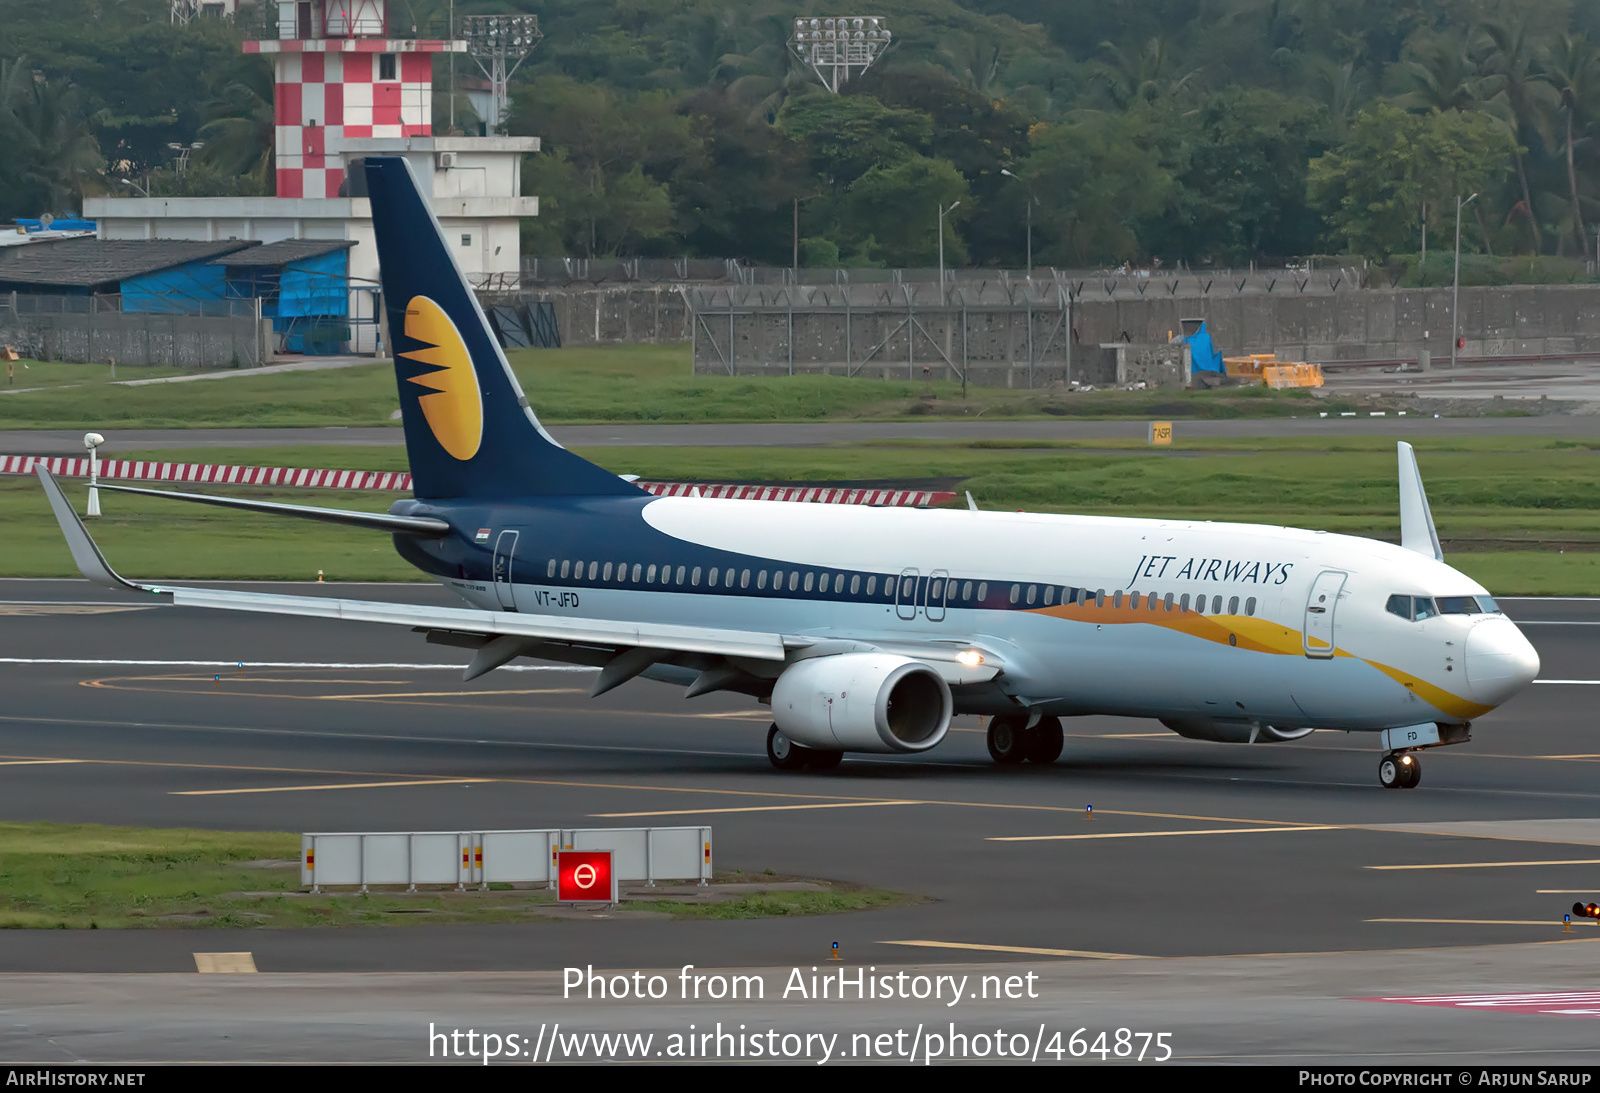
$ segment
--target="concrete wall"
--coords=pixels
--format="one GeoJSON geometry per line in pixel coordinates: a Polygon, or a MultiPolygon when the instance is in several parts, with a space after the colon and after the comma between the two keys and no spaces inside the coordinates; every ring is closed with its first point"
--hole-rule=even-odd
{"type": "Polygon", "coordinates": [[[262,328],[253,317],[173,315],[130,312],[29,313],[10,310],[9,296],[0,297],[0,345],[12,345],[23,355],[37,359],[84,363],[106,363],[114,357],[118,365],[199,368],[249,367],[264,364],[264,343],[270,335],[270,324],[262,328]]]}
{"type": "MultiPolygon", "coordinates": [[[[1422,349],[1430,349],[1436,361],[1449,356],[1451,337],[1450,288],[1296,294],[1291,284],[1287,294],[1259,292],[1209,297],[1097,298],[1089,285],[1071,305],[1072,347],[1067,346],[1060,307],[1038,302],[1030,314],[1015,305],[972,303],[966,309],[878,304],[817,307],[814,298],[790,312],[777,294],[766,308],[741,299],[730,315],[722,298],[698,315],[693,330],[695,371],[707,374],[779,374],[813,372],[921,380],[926,365],[935,379],[958,379],[964,358],[970,383],[1001,386],[1043,386],[1065,378],[1087,383],[1115,383],[1115,355],[1103,356],[1102,346],[1116,342],[1160,346],[1182,328],[1181,319],[1203,317],[1218,348],[1227,355],[1272,351],[1286,361],[1413,360],[1422,349]]],[[[1467,343],[1458,353],[1467,358],[1551,355],[1600,355],[1600,285],[1467,287],[1460,291],[1460,324],[1467,343]]],[[[623,295],[650,289],[599,290],[623,295]]]]}
{"type": "MultiPolygon", "coordinates": [[[[1164,342],[1182,318],[1203,317],[1218,348],[1226,355],[1274,351],[1281,359],[1313,361],[1415,359],[1420,349],[1430,349],[1436,360],[1449,355],[1451,336],[1451,289],[1447,287],[1424,289],[1374,289],[1330,295],[1249,295],[1208,299],[1094,300],[1089,292],[1074,305],[1074,325],[1082,342],[1164,342]]],[[[1460,290],[1460,325],[1467,344],[1457,352],[1466,357],[1600,354],[1600,285],[1466,287],[1460,290]]]]}

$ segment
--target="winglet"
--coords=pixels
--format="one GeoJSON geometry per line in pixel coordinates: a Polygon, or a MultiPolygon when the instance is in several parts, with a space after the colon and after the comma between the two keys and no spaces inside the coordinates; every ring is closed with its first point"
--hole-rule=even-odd
{"type": "Polygon", "coordinates": [[[142,592],[161,592],[162,590],[129,582],[116,573],[106,561],[53,476],[41,461],[34,465],[76,564],[83,576],[92,582],[109,588],[142,592]]]}
{"type": "Polygon", "coordinates": [[[1399,482],[1401,527],[1401,545],[1407,549],[1443,562],[1443,554],[1412,446],[1402,440],[1398,445],[1399,482]]]}

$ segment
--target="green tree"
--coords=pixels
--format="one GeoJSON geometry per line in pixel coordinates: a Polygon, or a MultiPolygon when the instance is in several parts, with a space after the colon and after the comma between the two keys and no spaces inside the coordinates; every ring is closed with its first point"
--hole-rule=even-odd
{"type": "Polygon", "coordinates": [[[1426,205],[1441,220],[1457,196],[1479,191],[1508,172],[1514,144],[1505,128],[1483,113],[1445,113],[1411,114],[1389,104],[1376,104],[1357,116],[1346,139],[1336,149],[1311,160],[1309,182],[1311,202],[1323,211],[1333,240],[1352,251],[1381,258],[1410,247],[1415,238],[1418,212],[1426,205]]]}
{"type": "Polygon", "coordinates": [[[1148,257],[1152,249],[1140,230],[1167,213],[1177,189],[1170,169],[1155,144],[1146,118],[1085,112],[1069,120],[1042,127],[1033,137],[1033,150],[1017,171],[1041,202],[1034,219],[1036,261],[1078,268],[1119,263],[1148,257]]]}
{"type": "Polygon", "coordinates": [[[821,93],[791,98],[777,118],[777,129],[800,147],[812,175],[832,189],[842,190],[873,168],[888,168],[917,154],[933,138],[933,119],[920,111],[889,107],[867,94],[837,95],[821,93]]]}
{"type": "Polygon", "coordinates": [[[11,115],[2,127],[11,131],[5,158],[12,161],[13,183],[9,193],[0,194],[0,201],[11,207],[13,216],[81,210],[83,195],[103,190],[105,162],[81,108],[81,98],[76,91],[55,80],[19,77],[22,62],[0,75],[0,87],[8,101],[0,102],[0,111],[11,115]]]}
{"type": "Polygon", "coordinates": [[[238,79],[228,82],[207,109],[207,121],[198,134],[207,142],[197,157],[215,171],[243,176],[253,181],[258,193],[275,194],[275,117],[273,76],[269,65],[261,62],[243,68],[238,79]]]}
{"type": "Polygon", "coordinates": [[[1585,229],[1576,168],[1576,146],[1586,135],[1600,109],[1600,51],[1584,36],[1563,33],[1546,56],[1543,78],[1555,91],[1557,112],[1564,129],[1564,152],[1571,208],[1572,228],[1581,254],[1592,256],[1585,229]]]}
{"type": "Polygon", "coordinates": [[[1268,90],[1233,88],[1206,96],[1195,109],[1163,115],[1164,146],[1172,163],[1176,185],[1173,199],[1165,214],[1149,226],[1153,248],[1165,257],[1225,265],[1241,264],[1268,256],[1282,257],[1312,252],[1321,228],[1320,218],[1306,201],[1307,162],[1330,144],[1331,124],[1326,111],[1313,103],[1268,90]]]}
{"type": "Polygon", "coordinates": [[[961,234],[961,226],[974,210],[971,194],[963,177],[950,162],[914,154],[888,167],[873,167],[854,182],[844,199],[841,214],[842,251],[866,251],[869,257],[890,267],[931,267],[937,263],[939,252],[939,210],[960,202],[960,206],[944,217],[944,255],[946,267],[966,265],[969,255],[961,234]]]}

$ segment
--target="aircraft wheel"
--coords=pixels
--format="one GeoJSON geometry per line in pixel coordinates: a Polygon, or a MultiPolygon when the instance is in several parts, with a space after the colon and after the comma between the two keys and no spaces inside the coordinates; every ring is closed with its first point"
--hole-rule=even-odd
{"type": "Polygon", "coordinates": [[[1405,776],[1398,754],[1387,754],[1380,760],[1379,769],[1379,780],[1383,788],[1389,789],[1402,788],[1405,776]]]}
{"type": "Polygon", "coordinates": [[[825,771],[837,768],[840,764],[844,754],[842,750],[806,749],[809,753],[806,765],[806,770],[817,771],[825,771]]]}
{"type": "Polygon", "coordinates": [[[776,769],[784,771],[797,771],[805,768],[813,754],[813,750],[794,743],[774,723],[769,729],[766,747],[769,760],[776,769]]]}
{"type": "Polygon", "coordinates": [[[1417,756],[1412,753],[1401,757],[1402,776],[1401,787],[1408,789],[1416,787],[1419,783],[1421,778],[1421,771],[1420,762],[1417,756]]]}
{"type": "Polygon", "coordinates": [[[1049,765],[1059,757],[1063,749],[1064,737],[1062,726],[1059,718],[1047,715],[1032,729],[1027,731],[1027,758],[1030,762],[1041,765],[1049,765]]]}
{"type": "Polygon", "coordinates": [[[1025,730],[1026,720],[1020,716],[1003,715],[991,718],[987,733],[987,746],[992,759],[999,765],[1014,765],[1022,763],[1028,756],[1028,735],[1025,730]]]}

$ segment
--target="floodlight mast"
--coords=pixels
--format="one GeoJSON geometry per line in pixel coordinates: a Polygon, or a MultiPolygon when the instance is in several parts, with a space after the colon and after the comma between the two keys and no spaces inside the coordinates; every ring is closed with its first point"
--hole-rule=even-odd
{"type": "Polygon", "coordinates": [[[892,37],[882,16],[850,16],[846,17],[796,17],[788,44],[794,54],[815,73],[825,88],[836,94],[852,76],[865,72],[891,45],[892,37]]]}
{"type": "Polygon", "coordinates": [[[484,119],[487,135],[495,135],[508,113],[508,80],[542,39],[536,15],[508,15],[467,16],[462,19],[460,36],[467,41],[469,54],[491,84],[488,117],[484,119]]]}

